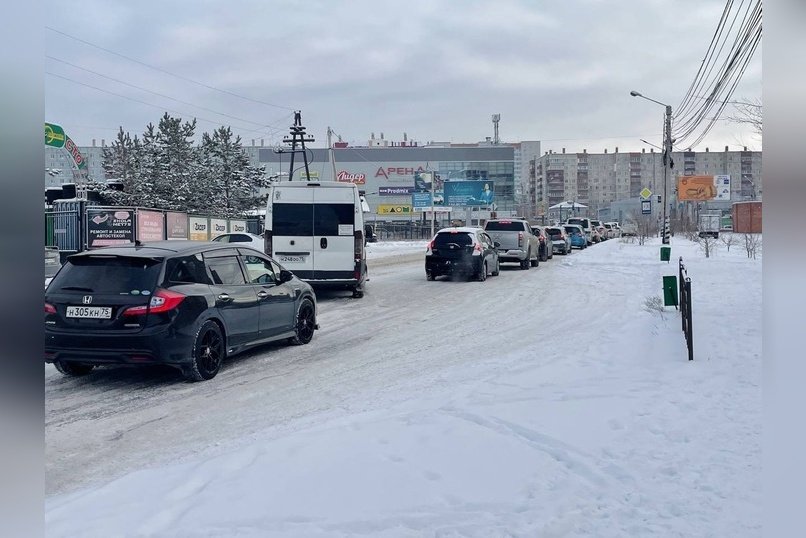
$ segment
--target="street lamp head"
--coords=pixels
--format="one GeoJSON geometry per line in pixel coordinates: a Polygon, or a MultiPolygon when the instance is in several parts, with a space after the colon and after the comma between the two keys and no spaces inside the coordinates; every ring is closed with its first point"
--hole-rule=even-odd
{"type": "Polygon", "coordinates": [[[634,97],[642,97],[642,95],[638,92],[633,90],[633,91],[630,92],[630,95],[634,97]]]}

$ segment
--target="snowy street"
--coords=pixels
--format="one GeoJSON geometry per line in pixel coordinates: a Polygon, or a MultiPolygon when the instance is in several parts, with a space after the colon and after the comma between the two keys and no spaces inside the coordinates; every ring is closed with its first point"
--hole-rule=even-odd
{"type": "Polygon", "coordinates": [[[231,359],[212,381],[191,384],[169,369],[102,368],[84,378],[68,378],[45,366],[47,536],[651,536],[761,536],[761,260],[748,259],[739,245],[706,259],[695,244],[677,236],[672,239],[672,264],[658,261],[659,238],[641,246],[614,239],[523,271],[511,263],[485,282],[425,281],[423,241],[369,244],[369,277],[364,299],[354,300],[345,293],[318,293],[320,327],[309,346],[266,346],[231,359]],[[668,306],[663,313],[644,307],[648,297],[661,297],[661,275],[677,275],[677,258],[682,255],[693,283],[694,361],[688,363],[679,312],[668,306]]]}

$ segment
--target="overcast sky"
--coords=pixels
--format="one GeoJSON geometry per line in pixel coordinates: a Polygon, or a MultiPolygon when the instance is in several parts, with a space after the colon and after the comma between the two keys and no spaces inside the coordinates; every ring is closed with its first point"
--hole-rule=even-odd
{"type": "MultiPolygon", "coordinates": [[[[93,138],[111,140],[118,128],[140,135],[148,122],[156,123],[163,112],[198,120],[199,133],[226,123],[250,145],[253,138],[274,145],[288,132],[293,110],[301,110],[303,123],[317,140],[313,147],[324,147],[327,125],[353,145],[365,145],[371,134],[393,140],[439,141],[476,142],[494,134],[490,115],[499,112],[501,141],[541,140],[545,149],[596,152],[648,148],[639,138],[661,144],[663,107],[629,95],[631,89],[675,107],[680,103],[702,62],[723,10],[725,0],[527,0],[357,1],[337,0],[140,1],[78,0],[74,2],[47,1],[46,25],[46,47],[46,121],[61,124],[78,145],[90,145],[93,138]],[[124,55],[143,63],[127,60],[108,51],[124,55]]],[[[761,149],[761,140],[749,127],[721,121],[696,149],[761,149]]],[[[733,98],[761,98],[761,51],[759,47],[733,98]]]]}

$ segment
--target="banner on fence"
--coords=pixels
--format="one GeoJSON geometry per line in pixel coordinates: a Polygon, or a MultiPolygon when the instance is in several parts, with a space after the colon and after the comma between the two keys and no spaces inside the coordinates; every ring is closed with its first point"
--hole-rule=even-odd
{"type": "Polygon", "coordinates": [[[137,239],[141,241],[159,241],[165,239],[164,234],[164,216],[163,212],[138,209],[136,212],[136,219],[137,239]]]}
{"type": "Polygon", "coordinates": [[[87,248],[96,248],[105,246],[125,244],[134,242],[134,210],[130,208],[87,208],[86,212],[87,224],[87,248]]]}
{"type": "Polygon", "coordinates": [[[232,233],[247,233],[247,225],[246,221],[242,220],[229,220],[229,231],[232,233]]]}
{"type": "Polygon", "coordinates": [[[210,218],[210,238],[211,240],[216,237],[223,234],[227,233],[228,228],[226,219],[214,218],[210,218]]]}
{"type": "Polygon", "coordinates": [[[189,217],[190,239],[194,241],[207,241],[210,239],[209,232],[209,223],[207,217],[189,217]]]}
{"type": "Polygon", "coordinates": [[[166,212],[166,237],[170,240],[184,240],[188,239],[188,217],[186,213],[180,212],[170,212],[166,212]]]}

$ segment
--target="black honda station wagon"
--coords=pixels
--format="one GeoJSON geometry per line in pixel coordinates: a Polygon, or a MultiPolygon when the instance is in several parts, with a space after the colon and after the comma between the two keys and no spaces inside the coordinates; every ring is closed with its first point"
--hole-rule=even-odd
{"type": "Polygon", "coordinates": [[[215,377],[224,359],[259,344],[285,339],[294,344],[308,344],[318,326],[316,298],[312,288],[264,254],[248,247],[208,242],[178,241],[160,241],[97,249],[70,256],[45,291],[45,359],[65,375],[76,376],[88,374],[95,366],[114,364],[163,364],[179,368],[188,380],[199,381],[215,377]]]}

